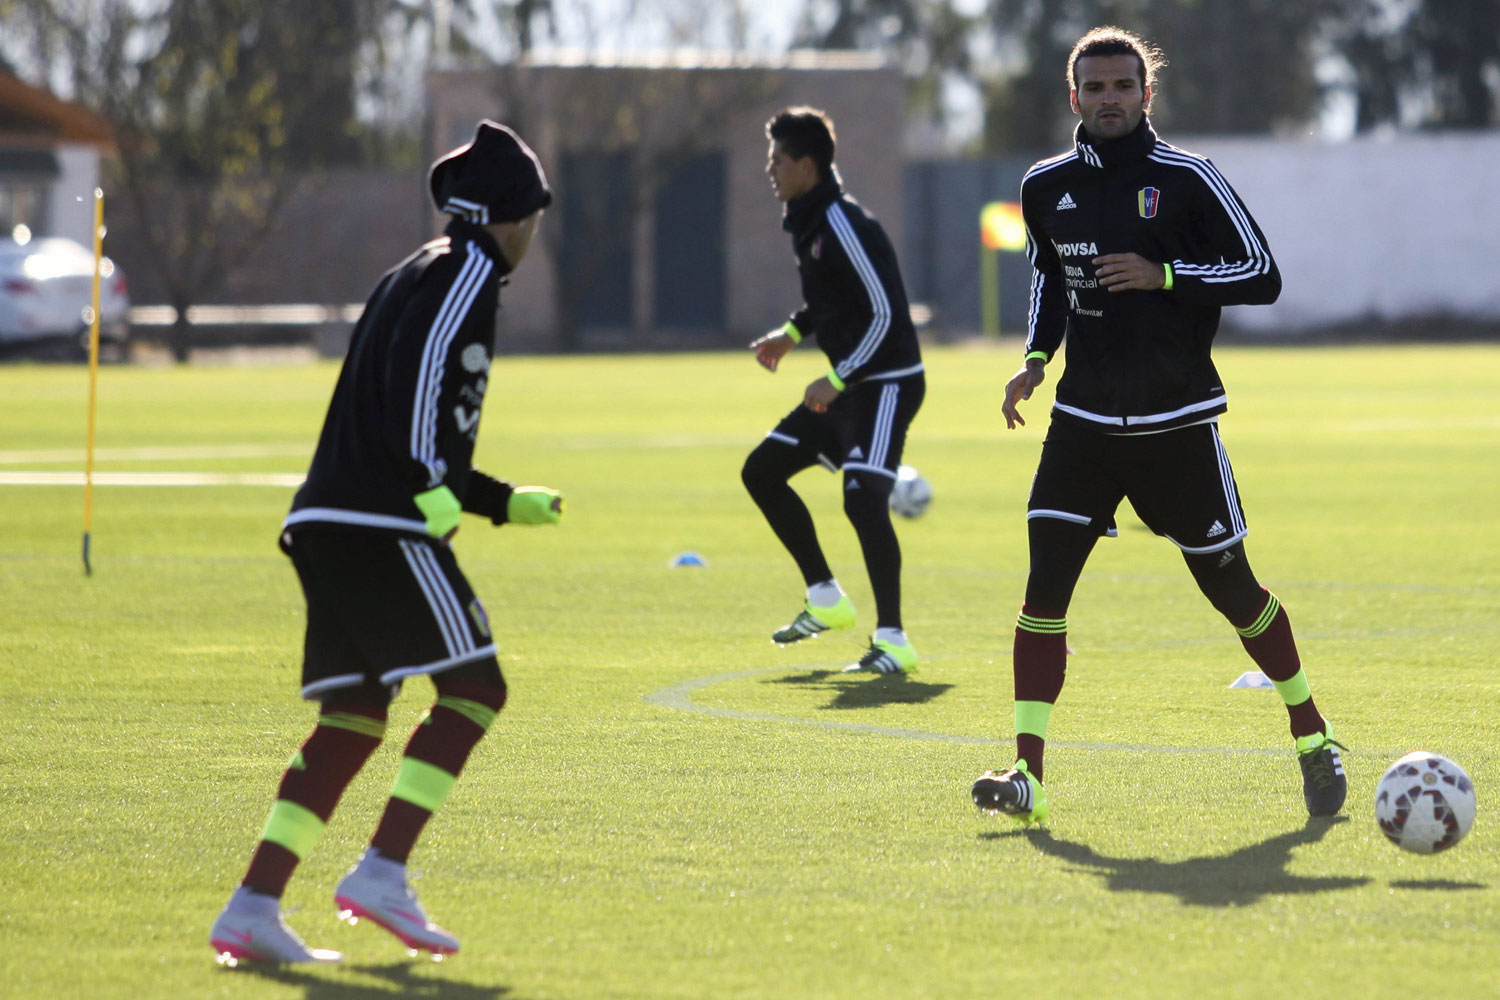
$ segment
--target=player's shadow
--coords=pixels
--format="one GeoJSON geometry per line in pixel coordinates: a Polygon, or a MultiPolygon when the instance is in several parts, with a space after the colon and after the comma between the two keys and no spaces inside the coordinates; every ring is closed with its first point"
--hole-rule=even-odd
{"type": "Polygon", "coordinates": [[[1435,880],[1407,880],[1391,881],[1390,886],[1394,889],[1437,891],[1483,890],[1489,887],[1487,883],[1463,882],[1441,879],[1435,880]]]}
{"type": "Polygon", "coordinates": [[[828,710],[846,710],[868,708],[891,704],[922,704],[937,698],[951,688],[952,684],[933,684],[914,681],[902,674],[891,675],[873,674],[845,674],[840,671],[824,670],[813,670],[808,672],[773,678],[762,683],[802,686],[815,690],[832,692],[832,699],[821,708],[828,710]]]}
{"type": "Polygon", "coordinates": [[[407,962],[396,962],[377,965],[343,964],[326,973],[315,973],[296,966],[244,962],[227,974],[245,974],[302,989],[307,1000],[389,1000],[394,997],[411,998],[441,998],[445,1000],[519,1000],[508,986],[485,986],[442,978],[431,978],[418,974],[419,963],[414,959],[407,962]],[[351,982],[325,978],[326,974],[339,975],[350,972],[385,980],[388,984],[351,982]]]}
{"type": "MultiPolygon", "coordinates": [[[[1310,894],[1357,887],[1371,881],[1366,877],[1330,876],[1304,878],[1286,870],[1294,848],[1318,842],[1331,828],[1348,820],[1345,816],[1310,819],[1304,827],[1222,855],[1166,862],[1151,858],[1117,858],[1104,855],[1087,846],[1059,839],[1043,828],[1016,831],[1044,853],[1077,866],[1083,871],[1103,877],[1110,891],[1156,893],[1176,896],[1183,905],[1214,907],[1245,906],[1272,895],[1310,894]]],[[[1007,834],[985,833],[980,837],[997,838],[1007,834]]]]}

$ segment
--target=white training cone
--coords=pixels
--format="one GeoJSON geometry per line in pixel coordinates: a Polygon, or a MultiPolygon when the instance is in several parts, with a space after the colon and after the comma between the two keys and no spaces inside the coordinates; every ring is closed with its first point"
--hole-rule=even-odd
{"type": "Polygon", "coordinates": [[[1228,687],[1232,689],[1274,689],[1274,683],[1260,671],[1247,671],[1235,679],[1228,687]]]}

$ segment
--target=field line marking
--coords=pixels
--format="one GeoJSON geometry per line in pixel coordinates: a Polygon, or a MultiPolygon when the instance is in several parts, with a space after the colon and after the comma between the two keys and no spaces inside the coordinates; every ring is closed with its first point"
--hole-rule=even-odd
{"type": "MultiPolygon", "coordinates": [[[[94,485],[105,486],[174,487],[233,486],[251,486],[295,488],[301,485],[306,477],[304,473],[207,473],[185,472],[104,472],[96,471],[93,476],[94,485]]],[[[28,472],[0,470],[0,486],[83,486],[86,478],[82,472],[28,472]]]]}
{"type": "MultiPolygon", "coordinates": [[[[308,457],[311,453],[307,445],[292,445],[227,444],[219,445],[119,447],[96,449],[95,461],[234,459],[275,457],[308,457]]],[[[85,457],[83,449],[34,449],[30,450],[0,450],[0,464],[40,464],[82,462],[85,457]]]]}
{"type": "MultiPolygon", "coordinates": [[[[658,707],[737,720],[806,726],[829,730],[962,745],[1012,746],[1013,738],[972,737],[869,724],[792,717],[766,713],[699,705],[690,699],[692,694],[721,683],[792,671],[824,668],[804,664],[785,667],[774,667],[731,672],[684,680],[644,695],[642,700],[658,707]]],[[[1112,743],[1049,741],[1050,748],[1091,751],[1281,757],[1290,753],[1289,749],[1162,746],[1112,743]]],[[[1389,752],[1392,759],[1400,754],[1389,752]]]]}

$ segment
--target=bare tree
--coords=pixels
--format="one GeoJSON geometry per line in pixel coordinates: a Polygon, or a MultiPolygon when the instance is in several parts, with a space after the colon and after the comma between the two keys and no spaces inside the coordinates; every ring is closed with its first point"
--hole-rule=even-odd
{"type": "Polygon", "coordinates": [[[1355,101],[1355,130],[1366,131],[1380,126],[1484,128],[1500,122],[1500,0],[1407,0],[1401,4],[1383,0],[1322,0],[1324,33],[1332,49],[1347,65],[1346,79],[1330,84],[1330,89],[1344,92],[1355,101]]]}
{"type": "Polygon", "coordinates": [[[357,156],[353,83],[363,6],[356,0],[326,0],[310,5],[294,0],[162,0],[154,5],[132,0],[7,0],[0,13],[5,29],[15,28],[38,42],[43,57],[35,71],[64,78],[73,98],[110,120],[116,131],[118,154],[112,179],[122,195],[131,238],[179,316],[170,339],[175,356],[185,359],[190,341],[187,309],[215,291],[275,225],[301,174],[357,156]]]}

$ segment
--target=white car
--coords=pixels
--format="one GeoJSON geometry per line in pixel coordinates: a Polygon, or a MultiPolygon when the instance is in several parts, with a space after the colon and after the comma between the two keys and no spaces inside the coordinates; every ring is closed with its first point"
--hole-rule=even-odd
{"type": "MultiPolygon", "coordinates": [[[[19,344],[58,340],[86,345],[92,314],[92,286],[95,262],[92,250],[69,238],[41,237],[18,242],[10,238],[0,238],[0,349],[19,344]]],[[[107,256],[100,265],[100,341],[123,344],[128,338],[129,291],[124,275],[107,256]]]]}

